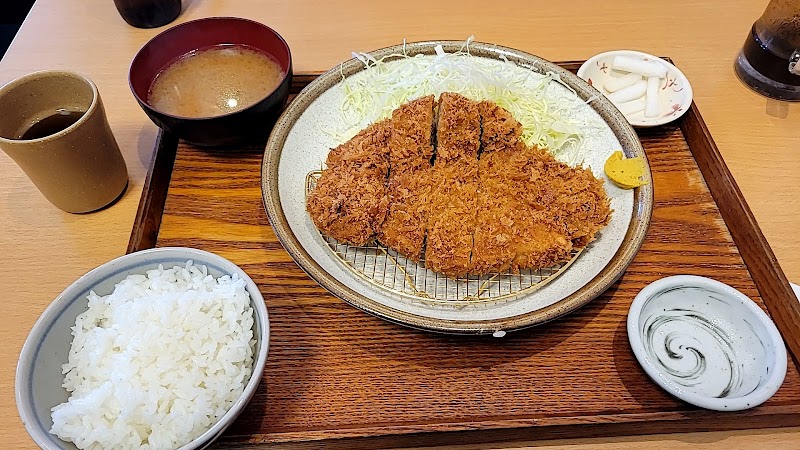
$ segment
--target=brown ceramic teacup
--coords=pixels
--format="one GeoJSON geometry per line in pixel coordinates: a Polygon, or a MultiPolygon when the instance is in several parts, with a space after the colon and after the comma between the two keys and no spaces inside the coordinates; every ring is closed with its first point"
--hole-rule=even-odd
{"type": "Polygon", "coordinates": [[[0,148],[16,162],[46,198],[55,206],[70,213],[83,213],[100,209],[119,198],[127,186],[128,178],[125,162],[109,126],[98,90],[94,83],[86,77],[72,72],[54,70],[33,73],[10,82],[0,89],[0,148]]]}

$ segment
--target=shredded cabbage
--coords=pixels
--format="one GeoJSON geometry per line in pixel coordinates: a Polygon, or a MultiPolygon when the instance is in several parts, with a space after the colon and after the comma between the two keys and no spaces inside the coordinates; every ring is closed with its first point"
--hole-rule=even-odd
{"type": "Polygon", "coordinates": [[[440,45],[435,48],[436,56],[394,54],[378,60],[366,53],[353,53],[354,57],[363,63],[368,70],[356,77],[344,78],[342,85],[345,97],[341,107],[347,126],[346,130],[328,131],[337,139],[343,142],[371,124],[390,116],[393,110],[410,101],[428,95],[438,95],[444,92],[455,92],[477,101],[490,100],[509,111],[522,124],[522,139],[527,144],[549,149],[558,159],[573,165],[582,160],[580,152],[584,137],[579,122],[570,118],[570,111],[582,102],[572,89],[561,81],[557,73],[540,74],[531,70],[504,70],[506,65],[517,67],[513,62],[504,59],[499,65],[497,61],[470,55],[469,45],[474,37],[470,37],[459,52],[446,53],[440,45]],[[547,90],[551,82],[561,83],[567,89],[547,90]]]}

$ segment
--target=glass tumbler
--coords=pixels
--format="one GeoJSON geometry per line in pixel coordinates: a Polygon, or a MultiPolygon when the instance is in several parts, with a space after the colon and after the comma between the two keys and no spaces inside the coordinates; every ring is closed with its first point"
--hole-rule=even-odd
{"type": "Polygon", "coordinates": [[[800,101],[800,28],[800,0],[771,0],[763,14],[753,25],[735,62],[735,72],[742,82],[760,94],[780,100],[800,101]]]}
{"type": "Polygon", "coordinates": [[[142,28],[153,28],[165,25],[175,20],[179,15],[182,8],[182,4],[181,0],[113,0],[120,14],[125,21],[133,27],[142,28]]]}

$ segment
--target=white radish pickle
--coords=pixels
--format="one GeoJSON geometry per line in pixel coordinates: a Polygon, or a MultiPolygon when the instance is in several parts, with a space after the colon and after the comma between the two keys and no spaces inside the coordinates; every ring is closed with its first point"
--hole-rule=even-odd
{"type": "Polygon", "coordinates": [[[666,77],[667,69],[663,64],[655,61],[643,61],[636,58],[624,56],[616,56],[613,61],[612,65],[612,69],[639,74],[644,77],[657,77],[662,78],[666,77]]]}
{"type": "Polygon", "coordinates": [[[634,73],[630,73],[619,78],[613,78],[605,83],[604,87],[607,92],[612,93],[632,85],[641,80],[642,80],[641,75],[634,73]]]}
{"type": "Polygon", "coordinates": [[[660,79],[657,77],[648,77],[647,82],[645,116],[649,118],[658,116],[660,109],[658,94],[660,83],[660,79]]]}
{"type": "Polygon", "coordinates": [[[624,115],[628,115],[636,113],[645,110],[646,102],[645,98],[640,98],[635,100],[623,103],[615,104],[615,105],[620,111],[624,115]]]}
{"type": "Polygon", "coordinates": [[[638,99],[645,95],[647,88],[647,81],[641,80],[632,85],[610,94],[606,97],[615,104],[619,104],[638,99]]]}

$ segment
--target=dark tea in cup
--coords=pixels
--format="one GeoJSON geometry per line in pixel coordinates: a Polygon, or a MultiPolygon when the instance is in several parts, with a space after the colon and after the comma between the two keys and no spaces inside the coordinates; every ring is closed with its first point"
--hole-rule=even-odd
{"type": "Polygon", "coordinates": [[[79,111],[60,108],[53,113],[33,122],[30,126],[21,133],[20,132],[19,140],[29,140],[43,138],[55,134],[68,128],[77,122],[85,113],[85,111],[79,111]]]}

